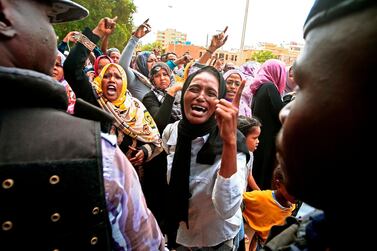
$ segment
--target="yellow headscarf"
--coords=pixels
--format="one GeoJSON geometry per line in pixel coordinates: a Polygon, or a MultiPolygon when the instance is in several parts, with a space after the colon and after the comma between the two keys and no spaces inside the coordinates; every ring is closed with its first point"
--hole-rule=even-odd
{"type": "Polygon", "coordinates": [[[97,77],[93,81],[95,85],[94,86],[98,95],[101,96],[103,95],[102,84],[103,77],[107,70],[110,66],[115,66],[119,71],[121,75],[122,79],[122,89],[120,94],[118,98],[114,101],[112,101],[112,105],[113,104],[117,107],[122,110],[126,110],[126,107],[124,107],[126,99],[127,83],[127,76],[123,68],[119,65],[115,63],[110,63],[106,65],[105,65],[97,77]]]}
{"type": "Polygon", "coordinates": [[[127,90],[127,77],[123,68],[119,65],[115,63],[110,63],[105,66],[100,73],[94,80],[92,84],[98,96],[97,100],[102,108],[106,111],[112,114],[115,118],[114,124],[117,129],[129,136],[142,142],[151,143],[162,149],[160,135],[153,119],[143,104],[137,99],[132,97],[132,96],[127,90]],[[102,84],[103,77],[107,70],[110,66],[115,66],[119,71],[121,75],[123,84],[121,92],[119,96],[116,100],[111,102],[103,95],[102,84]]]}

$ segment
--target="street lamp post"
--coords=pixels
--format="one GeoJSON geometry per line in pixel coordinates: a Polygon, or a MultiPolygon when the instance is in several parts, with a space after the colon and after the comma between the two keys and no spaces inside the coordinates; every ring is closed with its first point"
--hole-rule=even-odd
{"type": "Polygon", "coordinates": [[[242,52],[244,48],[244,43],[246,30],[247,22],[248,13],[249,5],[249,0],[246,0],[245,12],[244,16],[243,27],[241,41],[240,48],[240,52],[242,52]]]}

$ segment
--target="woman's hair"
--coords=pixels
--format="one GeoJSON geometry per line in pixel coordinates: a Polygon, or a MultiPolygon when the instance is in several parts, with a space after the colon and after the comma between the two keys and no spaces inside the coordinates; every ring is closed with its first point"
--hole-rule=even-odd
{"type": "Polygon", "coordinates": [[[261,127],[262,125],[260,121],[257,118],[253,117],[249,117],[241,115],[238,118],[238,126],[237,124],[238,130],[240,130],[245,137],[254,130],[254,127],[261,127]]]}

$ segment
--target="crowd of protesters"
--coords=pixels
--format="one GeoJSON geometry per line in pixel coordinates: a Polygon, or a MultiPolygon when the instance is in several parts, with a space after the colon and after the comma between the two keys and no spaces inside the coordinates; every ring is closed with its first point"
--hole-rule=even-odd
{"type": "Polygon", "coordinates": [[[136,28],[124,48],[107,48],[117,24],[117,18],[103,17],[95,27],[87,27],[81,31],[70,31],[58,44],[50,24],[83,19],[89,14],[85,8],[69,0],[34,1],[0,0],[0,78],[6,94],[17,94],[17,100],[1,99],[0,104],[0,175],[2,186],[0,193],[0,244],[7,250],[35,249],[50,250],[208,250],[346,250],[363,244],[342,239],[348,228],[368,225],[346,220],[345,201],[351,199],[341,190],[340,182],[346,182],[363,189],[369,196],[370,175],[366,166],[376,163],[371,150],[364,147],[373,139],[369,134],[376,125],[369,110],[375,106],[371,97],[376,81],[372,66],[376,65],[376,2],[371,0],[351,1],[336,0],[315,2],[304,26],[304,37],[308,42],[298,60],[291,66],[278,59],[270,59],[262,63],[251,61],[238,65],[213,57],[218,49],[227,42],[227,28],[212,37],[210,45],[200,58],[194,58],[188,53],[181,55],[168,51],[161,54],[159,50],[135,52],[136,44],[153,29],[148,19],[136,28]],[[300,212],[302,204],[313,209],[307,214],[300,212]],[[362,53],[356,53],[349,48],[365,48],[362,53]],[[351,136],[356,149],[349,145],[351,136]],[[347,30],[354,36],[348,37],[347,30]]]}

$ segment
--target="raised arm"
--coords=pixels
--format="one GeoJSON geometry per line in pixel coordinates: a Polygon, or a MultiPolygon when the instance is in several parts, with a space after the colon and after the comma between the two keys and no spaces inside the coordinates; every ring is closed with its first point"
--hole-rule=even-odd
{"type": "MultiPolygon", "coordinates": [[[[109,39],[111,35],[112,35],[115,30],[115,29],[112,29],[112,32],[108,34],[105,34],[102,39],[101,48],[101,50],[105,55],[108,48],[109,40],[109,39]]],[[[112,21],[115,22],[117,21],[117,16],[113,18],[112,21]]],[[[113,27],[115,28],[115,26],[113,27]]]]}
{"type": "Polygon", "coordinates": [[[237,172],[237,163],[236,159],[237,153],[237,127],[238,109],[240,101],[241,94],[246,82],[247,81],[242,81],[240,86],[232,103],[224,99],[219,100],[215,113],[216,113],[216,118],[221,138],[223,139],[223,148],[222,152],[221,165],[219,173],[222,177],[227,178],[231,177],[235,173],[237,172]]]}
{"type": "Polygon", "coordinates": [[[99,22],[97,26],[91,31],[89,28],[85,28],[83,32],[79,36],[77,40],[76,46],[73,47],[64,64],[64,72],[65,78],[78,98],[81,98],[90,103],[94,105],[99,106],[94,96],[91,84],[88,78],[83,71],[84,64],[88,57],[90,52],[95,48],[97,42],[104,36],[111,33],[115,27],[115,23],[113,19],[107,18],[102,18],[99,22]]]}
{"type": "Polygon", "coordinates": [[[225,35],[226,31],[227,31],[228,27],[225,27],[224,31],[212,37],[211,43],[209,47],[199,60],[198,62],[201,64],[207,64],[208,60],[210,59],[217,49],[224,45],[228,38],[228,35],[225,35]]]}
{"type": "Polygon", "coordinates": [[[126,70],[127,74],[128,74],[132,57],[132,55],[137,44],[140,38],[144,37],[147,34],[151,31],[151,27],[148,23],[149,19],[148,19],[142,23],[132,34],[132,36],[123,50],[120,59],[119,64],[126,70]]]}
{"type": "Polygon", "coordinates": [[[225,219],[232,218],[240,209],[240,205],[242,201],[242,194],[244,183],[246,172],[242,168],[246,166],[246,155],[243,153],[237,153],[237,126],[238,108],[241,94],[245,84],[245,81],[243,81],[235,96],[232,103],[229,102],[224,99],[220,100],[215,111],[217,123],[219,129],[220,135],[223,140],[223,146],[220,167],[217,178],[215,182],[212,198],[214,204],[217,212],[225,219]]]}

